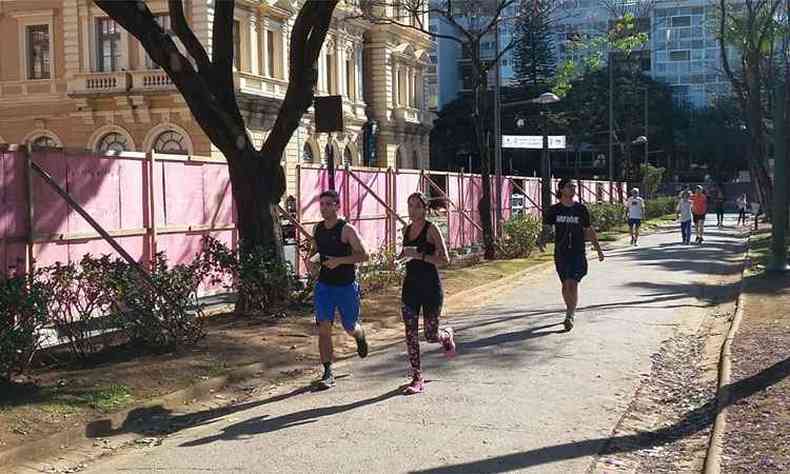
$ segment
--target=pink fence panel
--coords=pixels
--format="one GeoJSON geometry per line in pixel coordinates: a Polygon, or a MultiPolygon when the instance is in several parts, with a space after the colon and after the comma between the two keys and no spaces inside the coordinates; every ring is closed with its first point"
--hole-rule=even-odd
{"type": "MultiPolygon", "coordinates": [[[[126,198],[126,191],[137,194],[136,199],[138,210],[134,213],[141,215],[142,209],[139,205],[142,201],[142,185],[141,181],[142,165],[138,171],[138,189],[123,187],[120,172],[120,161],[113,158],[102,158],[95,156],[71,156],[67,155],[60,158],[67,166],[67,174],[68,190],[71,195],[99,225],[106,229],[117,229],[124,228],[121,224],[121,201],[126,198]]],[[[94,233],[94,229],[72,208],[68,206],[67,227],[68,233],[94,233]]]]}
{"type": "Polygon", "coordinates": [[[502,184],[501,194],[502,196],[501,200],[502,204],[502,218],[505,223],[512,217],[512,202],[511,200],[512,196],[515,192],[515,188],[512,181],[505,178],[503,178],[501,182],[502,184]]]}
{"type": "MultiPolygon", "coordinates": [[[[69,205],[55,192],[53,188],[37,175],[33,175],[33,200],[35,219],[33,229],[36,234],[68,234],[69,205]]],[[[63,188],[70,192],[68,184],[68,163],[64,158],[62,152],[37,152],[31,158],[63,188]]]]}
{"type": "Polygon", "coordinates": [[[299,184],[299,213],[302,223],[308,226],[308,230],[312,231],[312,225],[321,221],[320,206],[320,195],[323,190],[328,188],[328,171],[325,169],[301,167],[299,171],[300,175],[299,184]]]}
{"type": "Polygon", "coordinates": [[[346,215],[349,220],[358,230],[369,251],[374,252],[386,246],[388,237],[388,212],[386,208],[379,200],[388,202],[388,173],[383,170],[353,170],[348,175],[347,187],[348,191],[347,201],[349,206],[346,215]]]}
{"type": "MultiPolygon", "coordinates": [[[[482,178],[478,175],[465,175],[463,178],[463,208],[468,216],[479,226],[481,222],[479,208],[479,203],[483,196],[482,187],[482,178]]],[[[468,220],[463,223],[466,227],[464,247],[482,241],[482,232],[468,220]]]]}
{"type": "MultiPolygon", "coordinates": [[[[422,174],[409,172],[396,172],[394,176],[395,194],[395,200],[394,207],[399,215],[408,222],[408,196],[415,192],[420,191],[421,187],[422,174]]],[[[395,227],[395,236],[396,244],[399,248],[402,243],[403,237],[403,224],[396,220],[395,227]]]]}
{"type": "Polygon", "coordinates": [[[229,226],[234,224],[233,202],[231,184],[227,166],[219,164],[208,163],[203,165],[204,216],[202,223],[213,227],[224,226],[229,226]]]}
{"type": "Polygon", "coordinates": [[[465,239],[465,226],[466,222],[459,210],[462,206],[462,200],[463,196],[462,187],[462,175],[453,174],[448,176],[447,189],[448,199],[456,205],[448,205],[448,247],[454,249],[463,247],[465,239]]]}
{"type": "Polygon", "coordinates": [[[25,164],[24,156],[20,153],[6,151],[8,152],[0,152],[0,237],[3,243],[0,247],[0,272],[11,273],[24,270],[24,265],[26,249],[25,241],[26,231],[26,216],[27,212],[25,174],[24,170],[25,164]]]}

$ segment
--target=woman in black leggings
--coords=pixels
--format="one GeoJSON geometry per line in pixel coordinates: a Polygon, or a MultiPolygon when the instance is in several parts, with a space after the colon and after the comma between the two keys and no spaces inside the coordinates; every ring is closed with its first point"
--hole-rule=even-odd
{"type": "Polygon", "coordinates": [[[402,314],[405,325],[406,344],[412,373],[412,382],[405,388],[404,394],[416,394],[424,391],[424,381],[421,368],[418,330],[419,326],[419,314],[421,310],[423,314],[425,337],[428,343],[441,343],[447,356],[451,357],[455,355],[454,333],[450,327],[439,329],[439,320],[443,303],[443,291],[437,266],[449,263],[448,253],[444,239],[436,226],[426,219],[428,204],[427,199],[420,193],[415,193],[408,197],[408,209],[411,222],[404,230],[402,257],[408,258],[402,289],[402,314]]]}

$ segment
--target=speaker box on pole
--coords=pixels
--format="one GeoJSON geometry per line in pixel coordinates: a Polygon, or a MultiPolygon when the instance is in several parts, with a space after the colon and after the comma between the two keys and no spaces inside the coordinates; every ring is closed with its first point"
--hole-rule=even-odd
{"type": "Polygon", "coordinates": [[[315,97],[314,103],[315,115],[316,132],[321,133],[335,132],[344,130],[343,122],[342,103],[342,97],[338,95],[334,96],[325,96],[315,97]]]}

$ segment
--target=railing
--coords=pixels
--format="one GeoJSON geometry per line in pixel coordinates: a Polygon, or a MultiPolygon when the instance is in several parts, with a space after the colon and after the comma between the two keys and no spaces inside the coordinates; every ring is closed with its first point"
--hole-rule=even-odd
{"type": "Polygon", "coordinates": [[[284,80],[266,77],[254,74],[236,71],[234,74],[234,84],[237,90],[244,93],[269,97],[284,98],[288,87],[288,81],[284,80]]]}
{"type": "Polygon", "coordinates": [[[420,123],[421,115],[418,109],[403,107],[396,107],[393,111],[394,119],[414,123],[420,123]]]}
{"type": "Polygon", "coordinates": [[[68,84],[68,94],[96,94],[124,92],[130,89],[130,74],[124,71],[120,72],[98,73],[81,73],[76,75],[68,84]]]}
{"type": "Polygon", "coordinates": [[[175,90],[175,87],[172,81],[165,71],[161,70],[151,70],[147,71],[135,71],[131,73],[132,77],[132,89],[136,91],[165,90],[175,90]]]}

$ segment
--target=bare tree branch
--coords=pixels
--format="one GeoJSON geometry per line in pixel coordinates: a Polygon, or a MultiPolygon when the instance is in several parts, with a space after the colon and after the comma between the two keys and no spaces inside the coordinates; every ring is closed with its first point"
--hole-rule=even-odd
{"type": "MultiPolygon", "coordinates": [[[[289,83],[286,95],[270,134],[262,149],[263,154],[275,158],[280,173],[279,161],[279,157],[285,149],[292,134],[298,128],[301,117],[313,103],[317,76],[316,63],[323,43],[329,30],[333,12],[339,0],[307,0],[303,6],[293,25],[290,45],[291,49],[289,83]],[[304,73],[310,71],[309,75],[304,73]]],[[[282,187],[286,185],[282,176],[282,187]]]]}
{"type": "Polygon", "coordinates": [[[183,5],[183,0],[169,0],[169,11],[173,30],[186,48],[188,52],[195,61],[201,73],[208,73],[211,67],[208,55],[205,49],[188,25],[184,14],[183,5]]]}

